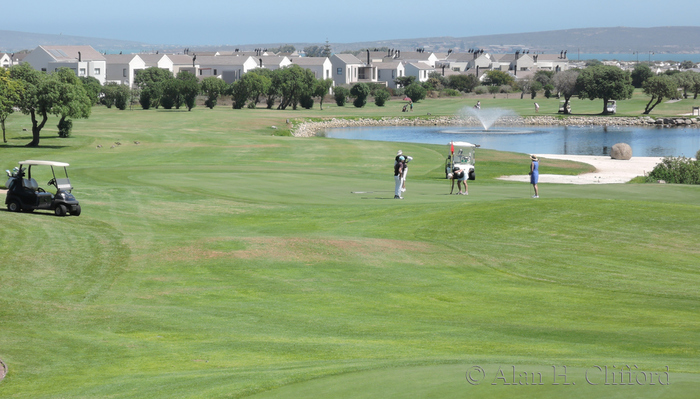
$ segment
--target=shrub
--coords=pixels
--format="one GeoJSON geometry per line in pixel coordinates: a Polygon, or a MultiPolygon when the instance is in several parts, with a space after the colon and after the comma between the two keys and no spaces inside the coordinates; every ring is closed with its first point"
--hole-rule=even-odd
{"type": "Polygon", "coordinates": [[[379,90],[375,92],[374,96],[375,104],[380,107],[385,105],[386,101],[390,98],[390,95],[388,91],[384,90],[379,90]]]}
{"type": "Polygon", "coordinates": [[[417,83],[414,83],[405,88],[404,92],[406,96],[410,98],[414,102],[418,102],[426,97],[427,91],[422,85],[417,83]]]}
{"type": "Polygon", "coordinates": [[[549,99],[551,97],[552,93],[553,90],[555,89],[553,85],[551,84],[546,84],[544,87],[544,96],[549,99]]]}
{"type": "Polygon", "coordinates": [[[508,85],[504,85],[500,86],[500,93],[511,93],[513,89],[512,90],[512,86],[508,85]]]}
{"type": "Polygon", "coordinates": [[[349,95],[350,94],[348,89],[344,87],[334,87],[334,98],[337,105],[338,106],[343,106],[346,104],[346,100],[349,95]]]}
{"type": "Polygon", "coordinates": [[[700,184],[700,162],[684,157],[665,157],[647,176],[647,182],[655,182],[659,180],[663,180],[668,183],[687,184],[700,184]]]}
{"type": "Polygon", "coordinates": [[[357,83],[352,87],[350,91],[350,95],[355,98],[353,105],[358,108],[364,107],[367,101],[367,97],[369,96],[370,92],[370,88],[366,84],[362,83],[357,83]]]}
{"type": "Polygon", "coordinates": [[[72,120],[62,118],[59,122],[57,126],[58,128],[58,133],[59,137],[63,137],[64,138],[69,137],[72,129],[73,123],[72,125],[72,120]]]}
{"type": "Polygon", "coordinates": [[[487,93],[488,89],[486,86],[480,85],[481,86],[476,86],[474,89],[474,93],[477,94],[483,94],[487,93]]]}
{"type": "Polygon", "coordinates": [[[442,89],[441,95],[445,96],[452,97],[460,96],[461,94],[458,90],[450,89],[444,89],[443,91],[442,89]]]}
{"type": "Polygon", "coordinates": [[[314,108],[313,107],[314,103],[314,99],[309,95],[304,94],[300,98],[300,104],[303,108],[308,109],[314,108]]]}

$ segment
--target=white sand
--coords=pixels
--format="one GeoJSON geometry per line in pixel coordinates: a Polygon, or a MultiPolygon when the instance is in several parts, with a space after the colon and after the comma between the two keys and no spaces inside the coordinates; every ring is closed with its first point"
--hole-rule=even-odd
{"type": "MultiPolygon", "coordinates": [[[[566,155],[546,154],[541,155],[537,154],[540,159],[544,158],[576,161],[589,164],[597,169],[593,172],[574,176],[562,175],[544,174],[540,173],[539,178],[539,183],[584,184],[602,184],[625,183],[638,176],[642,176],[651,171],[655,165],[661,162],[662,157],[633,157],[629,160],[615,160],[607,156],[566,155]]],[[[514,175],[512,176],[503,176],[498,179],[513,181],[529,182],[530,175],[514,175]]],[[[542,166],[539,171],[543,171],[542,166]]]]}

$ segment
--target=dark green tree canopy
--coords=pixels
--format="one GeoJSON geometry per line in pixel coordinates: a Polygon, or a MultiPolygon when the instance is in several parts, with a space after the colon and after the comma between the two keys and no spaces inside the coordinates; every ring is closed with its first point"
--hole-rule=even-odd
{"type": "Polygon", "coordinates": [[[615,66],[597,65],[585,69],[581,71],[577,79],[577,83],[576,87],[581,98],[586,98],[592,100],[599,99],[603,99],[603,114],[607,113],[607,104],[609,100],[622,100],[631,98],[634,87],[632,86],[630,74],[615,66]]]}
{"type": "Polygon", "coordinates": [[[663,75],[651,77],[644,82],[643,89],[644,93],[652,97],[645,107],[644,114],[649,114],[654,107],[660,103],[661,103],[664,98],[672,98],[677,95],[677,82],[671,77],[663,75]]]}
{"type": "Polygon", "coordinates": [[[641,88],[644,82],[651,77],[655,75],[654,74],[651,69],[647,64],[637,64],[631,73],[632,85],[636,88],[641,88]]]}

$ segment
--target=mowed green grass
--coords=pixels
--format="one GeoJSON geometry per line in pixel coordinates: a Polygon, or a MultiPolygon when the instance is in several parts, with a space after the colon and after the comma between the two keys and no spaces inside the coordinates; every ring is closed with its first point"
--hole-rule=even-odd
{"type": "MultiPolygon", "coordinates": [[[[525,173],[528,155],[477,150],[477,180],[470,183],[470,196],[451,196],[442,169],[444,146],[280,137],[287,118],[391,114],[379,108],[343,109],[329,105],[324,111],[213,110],[173,111],[119,111],[96,108],[89,120],[75,121],[74,138],[57,139],[49,126],[39,149],[25,149],[27,117],[14,114],[8,122],[10,144],[0,147],[0,166],[6,170],[25,158],[69,161],[72,181],[84,212],[80,217],[59,218],[47,213],[19,214],[0,211],[0,355],[11,371],[0,384],[0,397],[24,398],[396,397],[694,397],[700,384],[700,318],[699,314],[700,188],[686,186],[641,184],[584,186],[540,184],[542,198],[533,201],[527,184],[493,180],[501,174],[525,173]],[[392,160],[398,148],[414,156],[404,201],[393,201],[392,160]],[[605,385],[595,366],[618,370],[630,364],[633,386],[605,385]],[[522,373],[542,372],[544,385],[523,384],[522,373]],[[478,386],[470,384],[465,375],[479,365],[485,372],[478,386]],[[655,384],[635,384],[640,372],[656,377],[655,384]],[[660,385],[657,377],[669,367],[669,385],[660,385]],[[553,377],[567,365],[567,385],[553,377]]],[[[416,104],[434,115],[457,112],[465,104],[449,98],[416,104]]],[[[543,159],[547,173],[580,173],[589,169],[584,165],[543,159]]]]}

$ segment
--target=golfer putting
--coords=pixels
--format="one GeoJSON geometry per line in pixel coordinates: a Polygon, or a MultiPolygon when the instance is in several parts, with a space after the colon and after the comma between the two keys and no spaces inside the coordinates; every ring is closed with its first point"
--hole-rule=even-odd
{"type": "Polygon", "coordinates": [[[468,195],[468,189],[467,180],[475,180],[475,149],[480,146],[466,142],[451,142],[448,144],[449,152],[445,164],[445,168],[446,178],[452,181],[450,195],[454,190],[455,180],[457,181],[458,195],[468,195]],[[462,190],[462,184],[464,187],[462,190]]]}

